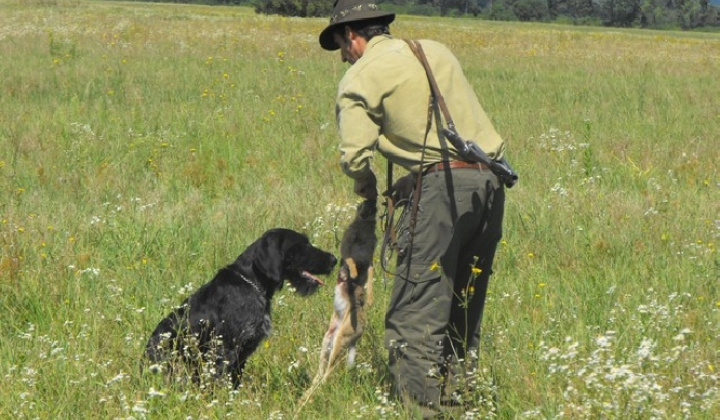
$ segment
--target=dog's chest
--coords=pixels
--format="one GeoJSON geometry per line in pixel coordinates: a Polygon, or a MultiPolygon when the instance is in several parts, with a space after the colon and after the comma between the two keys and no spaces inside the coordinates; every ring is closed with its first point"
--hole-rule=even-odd
{"type": "Polygon", "coordinates": [[[272,332],[272,323],[271,314],[272,308],[269,300],[262,299],[262,302],[258,300],[258,306],[255,310],[256,317],[255,319],[256,323],[253,327],[261,340],[269,337],[272,332]],[[262,306],[262,309],[259,307],[262,306]]]}
{"type": "Polygon", "coordinates": [[[272,330],[272,324],[270,316],[267,312],[263,318],[261,326],[261,330],[264,336],[264,337],[268,337],[271,334],[272,330]]]}

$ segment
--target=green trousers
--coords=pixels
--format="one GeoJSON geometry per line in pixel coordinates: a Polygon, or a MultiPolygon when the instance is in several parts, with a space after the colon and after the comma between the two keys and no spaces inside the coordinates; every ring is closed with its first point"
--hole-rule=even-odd
{"type": "Polygon", "coordinates": [[[385,323],[385,344],[389,351],[389,368],[397,395],[407,404],[416,406],[425,413],[432,413],[442,409],[442,403],[454,390],[454,375],[460,372],[467,361],[477,355],[484,305],[495,252],[502,233],[505,195],[504,188],[489,170],[464,168],[428,173],[423,176],[420,202],[414,233],[410,233],[411,205],[406,206],[399,221],[397,270],[385,323]]]}

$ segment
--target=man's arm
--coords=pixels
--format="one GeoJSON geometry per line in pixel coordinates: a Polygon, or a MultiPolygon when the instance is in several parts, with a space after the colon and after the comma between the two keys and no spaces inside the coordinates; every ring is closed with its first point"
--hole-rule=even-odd
{"type": "Polygon", "coordinates": [[[355,180],[354,193],[365,199],[372,199],[377,197],[377,180],[372,170],[371,165],[380,132],[380,128],[368,114],[366,102],[360,94],[342,90],[338,97],[336,111],[340,135],[341,167],[344,173],[355,180]]]}

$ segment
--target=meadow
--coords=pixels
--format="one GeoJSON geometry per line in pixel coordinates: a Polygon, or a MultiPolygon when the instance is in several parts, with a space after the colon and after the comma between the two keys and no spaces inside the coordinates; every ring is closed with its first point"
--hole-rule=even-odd
{"type": "MultiPolygon", "coordinates": [[[[318,46],[317,37],[328,21],[256,15],[248,8],[74,0],[0,0],[0,418],[29,419],[251,419],[410,418],[391,395],[382,340],[384,314],[393,277],[377,275],[370,327],[358,348],[358,366],[339,370],[299,414],[296,405],[315,371],[319,346],[331,312],[332,286],[304,299],[285,288],[275,297],[273,334],[250,360],[242,387],[236,390],[172,385],[137,368],[148,334],[166,313],[269,228],[283,226],[306,232],[316,244],[337,253],[338,241],[358,201],[339,167],[333,96],[347,65],[318,46]]],[[[644,31],[401,16],[391,27],[396,37],[436,39],[447,44],[459,58],[484,107],[508,143],[508,157],[522,178],[508,193],[504,235],[495,264],[483,327],[483,340],[465,419],[720,419],[720,172],[720,38],[718,34],[644,31]]],[[[383,175],[385,160],[378,158],[375,169],[383,175]]]]}

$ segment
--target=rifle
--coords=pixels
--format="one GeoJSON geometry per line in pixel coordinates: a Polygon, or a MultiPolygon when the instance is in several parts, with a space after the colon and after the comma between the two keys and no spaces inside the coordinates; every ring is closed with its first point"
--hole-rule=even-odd
{"type": "Polygon", "coordinates": [[[406,40],[411,49],[422,64],[425,69],[431,88],[432,94],[436,101],[442,112],[448,127],[442,129],[444,135],[456,149],[463,159],[467,161],[485,164],[498,178],[508,189],[516,184],[519,178],[517,174],[505,159],[497,160],[491,159],[475,142],[464,140],[457,132],[454,124],[430,67],[420,43],[413,40],[406,40]]]}
{"type": "Polygon", "coordinates": [[[474,162],[485,164],[498,178],[507,188],[512,188],[517,182],[519,178],[517,174],[510,165],[505,158],[498,160],[492,160],[474,141],[466,141],[459,135],[455,129],[454,124],[450,121],[447,128],[443,128],[443,134],[455,148],[465,161],[474,162]]]}

